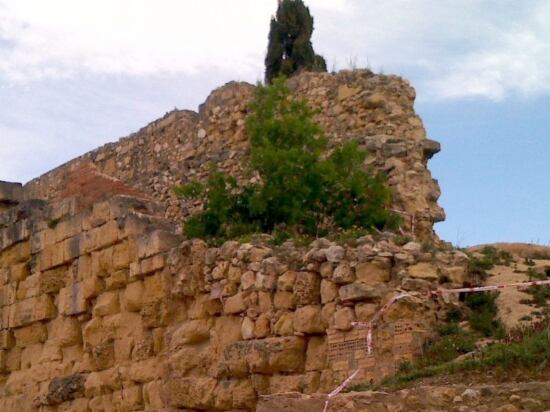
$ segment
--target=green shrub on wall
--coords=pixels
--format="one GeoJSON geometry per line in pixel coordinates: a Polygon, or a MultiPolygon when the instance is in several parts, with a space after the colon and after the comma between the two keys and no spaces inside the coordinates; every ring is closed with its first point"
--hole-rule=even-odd
{"type": "Polygon", "coordinates": [[[203,212],[186,220],[185,231],[188,237],[229,239],[255,232],[270,233],[274,231],[311,235],[323,235],[332,230],[356,228],[395,228],[398,224],[398,218],[384,207],[391,201],[391,194],[383,175],[365,169],[363,165],[367,154],[355,141],[340,145],[330,152],[328,148],[328,142],[321,129],[313,120],[313,112],[304,100],[293,97],[283,78],[278,78],[270,86],[259,85],[247,119],[246,128],[250,143],[250,153],[246,161],[250,172],[260,177],[260,183],[239,186],[236,180],[213,168],[205,186],[197,181],[175,189],[176,193],[188,199],[200,199],[204,205],[203,212]]]}

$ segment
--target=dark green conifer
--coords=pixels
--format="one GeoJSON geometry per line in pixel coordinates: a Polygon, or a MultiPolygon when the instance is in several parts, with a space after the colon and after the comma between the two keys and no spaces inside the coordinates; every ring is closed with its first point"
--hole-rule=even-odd
{"type": "Polygon", "coordinates": [[[281,75],[289,77],[300,70],[321,71],[326,71],[326,63],[323,57],[315,54],[311,41],[314,25],[313,18],[302,0],[280,0],[276,15],[271,21],[268,49],[265,61],[266,70],[265,75],[266,83],[271,83],[273,79],[281,75]]]}

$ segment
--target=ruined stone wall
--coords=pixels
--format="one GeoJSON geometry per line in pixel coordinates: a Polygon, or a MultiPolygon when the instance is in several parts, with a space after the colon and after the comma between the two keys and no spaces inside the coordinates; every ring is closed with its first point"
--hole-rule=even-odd
{"type": "MultiPolygon", "coordinates": [[[[82,170],[82,165],[94,166],[100,172],[113,177],[161,202],[167,219],[178,221],[193,210],[193,205],[183,203],[171,193],[172,185],[184,183],[192,179],[205,179],[210,162],[214,162],[223,170],[243,178],[241,161],[247,150],[247,140],[244,129],[247,106],[255,87],[245,83],[230,83],[212,92],[197,114],[190,111],[173,111],[134,134],[115,143],[106,145],[66,164],[28,183],[25,188],[27,198],[48,200],[62,197],[67,175],[82,170]]],[[[414,216],[416,234],[422,237],[433,237],[433,224],[444,219],[444,212],[437,204],[440,191],[437,182],[433,180],[427,166],[428,160],[439,151],[439,143],[427,139],[421,120],[414,112],[415,91],[406,81],[396,76],[375,75],[365,70],[343,71],[333,75],[326,73],[304,73],[291,79],[288,83],[298,95],[306,97],[312,106],[319,111],[317,119],[333,142],[356,138],[372,155],[367,163],[387,173],[389,182],[395,193],[394,208],[407,214],[404,220],[404,230],[411,230],[411,217],[414,216]]]]}
{"type": "MultiPolygon", "coordinates": [[[[352,369],[361,368],[360,382],[377,381],[420,352],[422,343],[445,302],[404,299],[387,311],[375,333],[373,355],[367,356],[365,331],[351,329],[352,320],[368,321],[397,290],[419,290],[463,284],[468,259],[460,252],[424,251],[417,242],[398,247],[391,238],[364,237],[344,247],[321,239],[302,249],[290,243],[275,248],[259,242],[247,243],[228,242],[219,248],[211,248],[201,241],[188,241],[174,234],[175,225],[163,217],[163,207],[143,198],[108,194],[109,199],[90,204],[78,196],[51,203],[35,200],[23,202],[0,213],[0,411],[83,411],[254,410],[259,396],[292,391],[310,393],[331,391],[352,369]]],[[[106,189],[119,188],[115,180],[106,189]]]]}

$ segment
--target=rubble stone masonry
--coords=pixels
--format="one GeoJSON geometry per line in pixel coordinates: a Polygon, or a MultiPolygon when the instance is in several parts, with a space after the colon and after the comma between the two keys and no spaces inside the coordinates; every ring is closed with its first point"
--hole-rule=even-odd
{"type": "MultiPolygon", "coordinates": [[[[62,196],[68,177],[84,165],[92,165],[102,172],[146,193],[163,204],[165,218],[180,222],[181,218],[192,212],[197,205],[183,203],[172,194],[171,187],[195,179],[204,180],[208,174],[210,162],[216,163],[220,169],[244,179],[242,161],[248,146],[245,130],[245,120],[248,105],[255,88],[250,84],[232,82],[214,91],[197,112],[174,110],[132,135],[88,153],[28,183],[25,187],[26,198],[51,200],[62,196]]],[[[304,73],[291,79],[288,83],[297,95],[305,97],[317,112],[317,120],[333,143],[356,138],[371,155],[366,163],[387,174],[394,193],[394,209],[407,213],[404,219],[404,229],[411,230],[411,220],[414,215],[415,231],[421,237],[434,237],[433,224],[444,219],[444,212],[436,203],[441,193],[437,181],[433,180],[427,166],[428,160],[441,149],[439,143],[428,139],[421,120],[414,111],[415,91],[406,80],[396,76],[376,75],[366,70],[340,71],[334,75],[326,73],[304,73]]]]}

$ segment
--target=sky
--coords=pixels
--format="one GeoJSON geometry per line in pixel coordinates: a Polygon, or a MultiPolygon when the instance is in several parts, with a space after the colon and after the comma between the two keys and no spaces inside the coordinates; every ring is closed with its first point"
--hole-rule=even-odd
{"type": "MultiPolygon", "coordinates": [[[[440,202],[447,212],[447,221],[436,225],[437,234],[458,246],[504,241],[550,243],[550,0],[305,0],[315,19],[314,48],[326,58],[330,71],[365,66],[376,72],[400,75],[410,80],[417,92],[416,109],[424,121],[429,137],[442,143],[442,150],[428,165],[443,190],[440,202]]],[[[25,182],[85,152],[129,134],[175,108],[196,110],[212,90],[231,80],[261,81],[270,18],[276,9],[277,0],[103,0],[85,1],[63,0],[0,0],[0,180],[25,182]]]]}

